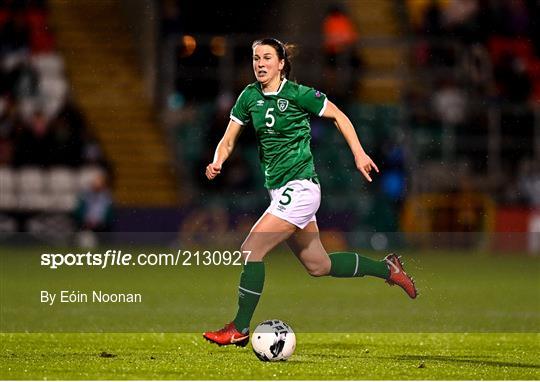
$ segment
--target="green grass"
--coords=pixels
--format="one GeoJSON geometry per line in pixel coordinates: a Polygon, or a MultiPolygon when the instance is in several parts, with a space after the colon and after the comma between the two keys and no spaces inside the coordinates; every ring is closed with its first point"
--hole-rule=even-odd
{"type": "Polygon", "coordinates": [[[248,348],[221,348],[202,341],[200,335],[190,334],[5,334],[1,336],[2,342],[0,378],[7,379],[381,379],[540,379],[540,336],[535,334],[339,334],[298,334],[298,349],[288,362],[261,363],[248,348]],[[101,352],[113,354],[112,358],[101,358],[101,352]]]}
{"type": "Polygon", "coordinates": [[[398,289],[373,278],[339,279],[309,277],[293,256],[285,253],[271,254],[267,262],[265,290],[253,322],[271,318],[283,319],[296,330],[298,338],[297,352],[289,362],[268,365],[258,361],[249,349],[220,348],[203,341],[199,332],[220,327],[234,315],[236,302],[236,289],[240,267],[130,267],[105,269],[67,268],[52,270],[39,266],[39,255],[44,249],[0,248],[0,379],[540,379],[540,260],[522,256],[491,256],[487,254],[427,252],[405,255],[407,270],[414,275],[421,292],[417,300],[410,300],[398,289]],[[143,293],[143,303],[122,305],[70,304],[47,306],[39,302],[39,293],[42,289],[57,291],[61,289],[87,291],[94,289],[143,293]],[[109,358],[99,357],[102,352],[115,354],[109,358]]]}

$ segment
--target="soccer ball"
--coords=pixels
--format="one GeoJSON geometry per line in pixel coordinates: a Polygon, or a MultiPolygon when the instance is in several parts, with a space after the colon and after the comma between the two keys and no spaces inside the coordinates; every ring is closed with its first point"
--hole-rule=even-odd
{"type": "Polygon", "coordinates": [[[253,333],[251,340],[253,350],[257,357],[262,361],[285,361],[293,354],[296,344],[296,337],[291,327],[282,321],[280,320],[274,319],[272,320],[264,321],[258,325],[253,333]]]}

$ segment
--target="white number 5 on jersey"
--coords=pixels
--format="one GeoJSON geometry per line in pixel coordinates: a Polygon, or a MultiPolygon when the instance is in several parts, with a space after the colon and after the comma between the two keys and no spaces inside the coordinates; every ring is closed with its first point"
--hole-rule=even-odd
{"type": "Polygon", "coordinates": [[[266,126],[269,127],[273,127],[275,123],[275,117],[270,113],[275,109],[273,108],[269,108],[266,110],[265,119],[266,120],[270,119],[268,120],[270,121],[266,121],[266,126]]]}

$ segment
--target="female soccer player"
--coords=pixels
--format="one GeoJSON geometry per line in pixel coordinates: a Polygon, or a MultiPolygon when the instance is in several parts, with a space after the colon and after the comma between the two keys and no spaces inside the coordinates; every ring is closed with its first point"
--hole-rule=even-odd
{"type": "Polygon", "coordinates": [[[249,252],[240,279],[237,317],[222,329],[203,333],[206,339],[219,345],[230,345],[245,346],[249,340],[249,325],[263,289],[265,274],[263,258],[276,246],[285,240],[311,276],[356,277],[367,275],[383,278],[391,285],[398,284],[412,299],[418,295],[413,281],[404,271],[399,257],[391,253],[381,261],[376,261],[355,253],[345,252],[327,254],[321,242],[315,216],[320,204],[321,193],[310,147],[310,130],[309,115],[313,114],[331,119],[344,137],[352,152],[357,168],[368,181],[372,181],[370,174],[372,170],[379,171],[376,165],[363,149],[348,117],[321,92],[288,80],[291,66],[286,46],[276,39],[267,38],[253,42],[253,69],[257,81],[247,86],[240,95],[230,114],[230,120],[223,137],[217,147],[213,161],[206,167],[206,177],[211,180],[221,173],[223,165],[232,152],[243,126],[251,122],[256,130],[260,159],[265,177],[265,187],[269,189],[271,200],[270,206],[255,224],[241,247],[243,253],[249,252]]]}

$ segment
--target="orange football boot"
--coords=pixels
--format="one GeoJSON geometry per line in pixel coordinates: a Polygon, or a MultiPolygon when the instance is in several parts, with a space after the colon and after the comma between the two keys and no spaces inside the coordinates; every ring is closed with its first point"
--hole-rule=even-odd
{"type": "Polygon", "coordinates": [[[385,261],[387,264],[390,271],[390,275],[386,282],[391,286],[396,285],[400,286],[409,296],[409,297],[413,299],[417,297],[418,293],[413,279],[407,275],[403,268],[403,265],[400,259],[400,257],[392,253],[385,257],[385,261]]]}
{"type": "Polygon", "coordinates": [[[240,347],[244,347],[248,344],[249,340],[249,332],[245,334],[237,330],[233,322],[229,322],[231,323],[226,324],[224,328],[216,331],[211,331],[203,333],[203,337],[207,340],[221,346],[231,345],[235,345],[240,347]]]}

